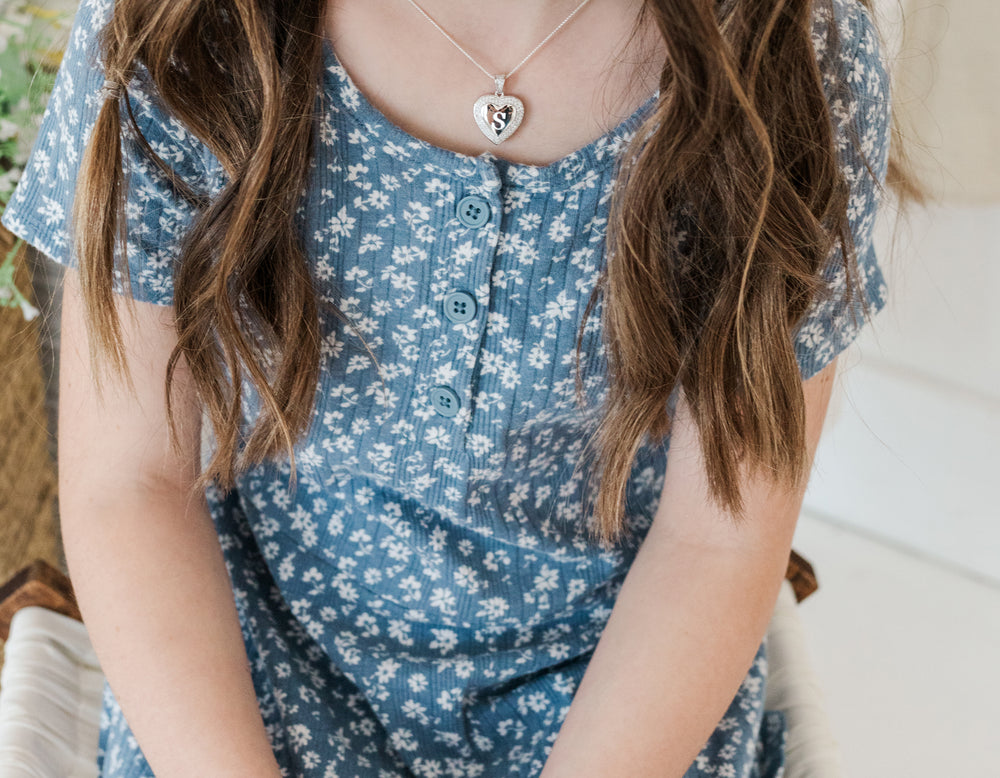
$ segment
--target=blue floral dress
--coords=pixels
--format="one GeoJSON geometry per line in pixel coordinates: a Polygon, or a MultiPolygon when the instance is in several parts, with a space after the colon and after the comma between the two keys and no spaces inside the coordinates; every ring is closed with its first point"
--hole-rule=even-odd
{"type": "MultiPolygon", "coordinates": [[[[355,87],[327,43],[312,180],[300,211],[302,235],[320,296],[350,314],[350,327],[324,311],[321,373],[312,427],[297,445],[298,485],[290,492],[288,461],[269,461],[240,476],[235,491],[207,495],[230,575],[262,716],[284,775],[313,778],[535,776],[540,772],[658,503],[669,443],[642,448],[626,494],[630,537],[609,551],[589,542],[581,524],[585,470],[579,457],[603,389],[604,365],[599,305],[588,323],[582,346],[587,410],[574,401],[574,349],[578,325],[602,264],[609,195],[623,147],[657,99],[655,95],[622,123],[585,147],[546,167],[508,163],[489,153],[471,157],[435,147],[392,125],[355,87]],[[359,334],[374,348],[381,375],[363,350],[359,334]]],[[[876,312],[885,302],[885,286],[870,240],[879,187],[862,163],[868,157],[878,180],[884,176],[888,141],[886,77],[871,19],[855,0],[836,0],[837,47],[831,45],[832,20],[817,14],[814,35],[851,191],[850,216],[867,303],[876,312]]],[[[110,13],[108,0],[85,0],[77,16],[64,61],[26,173],[3,216],[3,224],[60,263],[73,265],[67,221],[81,154],[100,101],[103,75],[95,56],[95,34],[110,13]]],[[[126,136],[129,291],[139,301],[171,305],[173,261],[194,213],[126,136]]],[[[685,776],[778,778],[784,771],[786,723],[782,712],[763,710],[767,666],[765,642],[722,720],[685,776]]],[[[217,193],[226,177],[212,154],[158,103],[141,70],[128,89],[141,128],[155,150],[191,185],[217,193]]],[[[796,335],[795,347],[803,377],[814,375],[854,339],[862,324],[860,299],[847,303],[837,256],[830,256],[828,294],[815,303],[796,335]]],[[[153,775],[108,687],[101,724],[100,775],[136,778],[153,775]]],[[[244,422],[254,416],[252,394],[244,422]]]]}

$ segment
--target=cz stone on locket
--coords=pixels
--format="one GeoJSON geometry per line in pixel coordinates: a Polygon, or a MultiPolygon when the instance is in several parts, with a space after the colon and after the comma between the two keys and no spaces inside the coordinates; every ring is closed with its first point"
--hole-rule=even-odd
{"type": "Polygon", "coordinates": [[[496,84],[496,90],[494,94],[481,96],[474,104],[474,117],[478,127],[491,142],[498,144],[509,138],[518,128],[524,118],[524,106],[521,100],[516,97],[503,94],[505,75],[494,76],[496,84]]]}

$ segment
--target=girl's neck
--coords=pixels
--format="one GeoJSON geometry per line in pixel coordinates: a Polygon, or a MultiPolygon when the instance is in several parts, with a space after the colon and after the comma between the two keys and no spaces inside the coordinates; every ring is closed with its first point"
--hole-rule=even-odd
{"type": "MultiPolygon", "coordinates": [[[[581,4],[582,0],[507,0],[501,3],[471,3],[466,0],[414,0],[421,8],[487,68],[497,68],[499,72],[510,68],[532,49],[581,4]]],[[[412,14],[413,24],[430,25],[407,0],[391,0],[412,14]]],[[[599,5],[608,0],[591,0],[588,4],[576,14],[570,24],[586,23],[584,18],[593,11],[590,7],[599,5]]],[[[624,5],[614,0],[613,5],[624,5]]],[[[639,6],[632,1],[626,4],[639,6]]],[[[441,37],[442,42],[449,45],[445,39],[441,37]]]]}
{"type": "MultiPolygon", "coordinates": [[[[331,0],[327,16],[328,36],[342,65],[367,99],[389,119],[414,136],[441,147],[475,156],[487,150],[512,162],[545,165],[583,147],[627,118],[656,90],[664,53],[656,29],[645,29],[626,47],[643,0],[592,0],[507,82],[504,91],[525,101],[525,120],[515,134],[498,146],[485,139],[471,117],[475,98],[493,91],[495,85],[406,0],[373,3],[368,0],[331,0]]],[[[490,73],[505,73],[514,67],[578,5],[581,0],[512,0],[491,6],[459,0],[415,0],[419,5],[490,73]]]]}

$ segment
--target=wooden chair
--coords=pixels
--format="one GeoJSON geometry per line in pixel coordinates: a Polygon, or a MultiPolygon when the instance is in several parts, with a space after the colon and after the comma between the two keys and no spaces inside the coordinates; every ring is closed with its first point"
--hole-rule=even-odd
{"type": "MultiPolygon", "coordinates": [[[[0,775],[4,778],[94,778],[104,677],[81,620],[68,577],[41,560],[23,569],[0,588],[0,639],[6,639],[4,665],[0,674],[0,775]]],[[[788,724],[785,778],[842,778],[838,749],[823,708],[822,692],[810,668],[802,629],[796,606],[818,587],[811,565],[793,550],[788,571],[767,633],[769,670],[764,709],[784,711],[788,724]]]]}

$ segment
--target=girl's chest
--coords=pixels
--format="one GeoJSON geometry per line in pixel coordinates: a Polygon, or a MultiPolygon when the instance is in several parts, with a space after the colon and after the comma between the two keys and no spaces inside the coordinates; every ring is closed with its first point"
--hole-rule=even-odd
{"type": "Polygon", "coordinates": [[[496,162],[478,157],[453,170],[420,161],[420,154],[393,147],[367,147],[361,133],[353,133],[337,154],[325,148],[304,214],[307,251],[322,298],[356,319],[361,335],[371,335],[383,342],[429,346],[445,339],[456,349],[466,341],[512,354],[544,340],[547,347],[571,334],[563,324],[576,320],[593,292],[604,258],[608,214],[603,189],[608,182],[598,174],[587,176],[569,189],[541,181],[512,186],[496,162]]]}
{"type": "Polygon", "coordinates": [[[398,470],[402,461],[419,460],[421,472],[433,461],[465,462],[462,468],[499,466],[519,438],[537,431],[579,433],[589,418],[576,404],[577,335],[583,392],[595,400],[604,382],[599,297],[584,324],[584,314],[603,266],[612,170],[610,155],[597,167],[590,156],[539,176],[490,157],[450,155],[451,165],[432,147],[395,141],[377,130],[331,115],[321,131],[314,173],[300,213],[306,250],[321,301],[322,361],[315,423],[306,443],[314,448],[306,456],[324,467],[336,463],[351,471],[398,470]]]}

